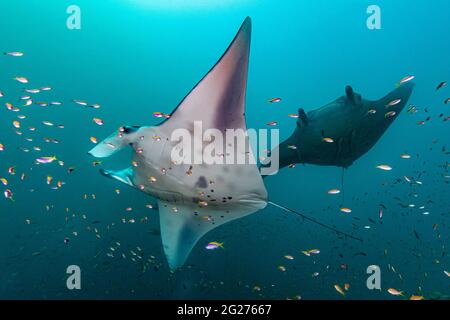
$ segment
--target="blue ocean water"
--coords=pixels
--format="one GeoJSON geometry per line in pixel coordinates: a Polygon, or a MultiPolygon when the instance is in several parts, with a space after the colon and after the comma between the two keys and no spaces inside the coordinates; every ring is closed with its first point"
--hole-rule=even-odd
{"type": "Polygon", "coordinates": [[[445,40],[450,27],[448,1],[364,0],[270,1],[180,1],[147,0],[57,1],[18,0],[0,2],[0,52],[24,51],[24,57],[0,56],[1,124],[0,175],[10,183],[0,188],[12,190],[14,201],[1,197],[0,205],[0,299],[57,299],[157,299],[161,298],[246,299],[272,298],[335,299],[402,299],[414,294],[432,298],[450,296],[448,244],[450,207],[448,170],[449,108],[444,102],[450,95],[448,86],[436,91],[437,84],[448,80],[450,69],[450,44],[445,40]],[[344,87],[349,84],[366,98],[375,100],[387,94],[401,78],[414,74],[416,87],[409,102],[419,109],[414,115],[404,111],[375,146],[345,171],[345,205],[353,210],[348,214],[340,213],[341,198],[328,195],[327,190],[341,186],[341,168],[306,165],[280,171],[276,176],[265,178],[265,184],[272,200],[362,237],[363,242],[340,239],[333,233],[271,207],[215,229],[206,235],[193,250],[184,269],[173,274],[169,271],[162,249],[157,211],[145,207],[149,201],[146,195],[99,175],[98,168],[121,169],[130,161],[129,152],[123,152],[94,167],[87,151],[92,148],[91,135],[102,139],[122,125],[155,125],[161,120],[151,116],[154,111],[169,113],[220,57],[247,15],[253,23],[246,115],[247,127],[266,128],[266,123],[277,120],[281,141],[294,131],[295,121],[286,116],[301,107],[308,111],[321,106],[344,94],[344,87]],[[39,93],[33,101],[62,101],[62,106],[28,106],[15,113],[3,106],[8,102],[20,107],[24,88],[51,86],[52,90],[39,93]],[[82,290],[68,290],[66,268],[73,264],[80,266],[82,273],[82,290]],[[366,25],[368,5],[377,4],[381,10],[381,30],[369,30],[366,25]],[[378,265],[381,269],[381,290],[369,290],[366,285],[368,265],[378,265]],[[67,29],[67,7],[73,3],[81,8],[81,30],[67,29]],[[65,164],[35,165],[36,157],[54,155],[65,164]],[[224,250],[207,251],[203,247],[210,241],[224,241],[224,250]],[[101,104],[101,109],[88,108],[72,103],[76,99],[101,104]],[[351,286],[344,297],[334,289],[335,283],[343,287],[346,282],[351,286]],[[381,163],[389,163],[394,169],[386,173],[374,168],[381,163]],[[388,287],[404,291],[405,297],[393,296],[387,292],[388,287]],[[308,257],[301,251],[317,248],[321,253],[308,257]],[[26,85],[13,80],[17,75],[26,77],[31,81],[26,85]],[[403,176],[413,177],[424,184],[407,184],[403,176]],[[92,117],[104,119],[104,126],[93,124],[92,117]],[[282,97],[279,104],[268,104],[267,99],[282,97]],[[380,202],[386,208],[381,222],[379,216],[380,202]],[[51,188],[58,180],[66,183],[56,190],[51,188]],[[411,160],[400,159],[402,152],[412,155],[411,160]],[[17,119],[22,127],[16,130],[11,123],[17,119]],[[57,139],[59,143],[44,142],[45,137],[57,139]],[[44,126],[41,121],[51,121],[56,126],[44,126]],[[8,173],[9,167],[15,167],[16,175],[8,173]],[[50,185],[46,183],[47,176],[54,177],[50,185]]]}

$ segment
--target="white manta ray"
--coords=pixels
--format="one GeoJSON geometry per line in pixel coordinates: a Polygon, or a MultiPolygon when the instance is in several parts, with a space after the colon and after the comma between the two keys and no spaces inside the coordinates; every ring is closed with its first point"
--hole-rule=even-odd
{"type": "MultiPolygon", "coordinates": [[[[226,130],[237,129],[246,130],[245,117],[245,99],[250,47],[251,27],[251,20],[247,17],[234,39],[222,57],[200,82],[190,92],[167,119],[157,126],[143,127],[124,126],[93,148],[89,153],[96,157],[107,157],[129,145],[134,149],[133,166],[120,171],[101,170],[102,174],[139,189],[157,199],[160,217],[160,224],[163,247],[170,269],[174,270],[183,265],[193,247],[205,233],[229,221],[243,217],[265,208],[268,202],[286,211],[296,213],[309,220],[347,236],[351,236],[320,223],[299,213],[268,201],[268,195],[261,176],[255,162],[247,161],[243,164],[186,164],[173,162],[172,152],[180,142],[171,139],[174,130],[185,129],[189,132],[192,139],[203,147],[205,143],[194,136],[194,122],[200,121],[204,130],[213,129],[219,130],[226,137],[226,130]]],[[[245,135],[245,145],[235,144],[231,153],[244,155],[250,159],[253,155],[249,146],[248,139],[245,135]]],[[[202,152],[196,149],[192,152],[202,152]]]]}
{"type": "MultiPolygon", "coordinates": [[[[172,270],[182,265],[198,240],[208,231],[232,220],[243,217],[262,209],[267,205],[267,192],[256,164],[175,164],[171,158],[172,149],[179,143],[171,141],[172,131],[182,128],[189,130],[193,135],[194,121],[201,121],[204,130],[211,128],[221,130],[225,137],[225,129],[246,129],[244,114],[247,77],[249,60],[251,28],[251,20],[247,17],[235,38],[220,60],[183,100],[167,120],[157,126],[143,127],[123,127],[92,149],[89,153],[96,157],[107,157],[130,144],[135,151],[133,159],[137,165],[117,172],[103,170],[104,174],[141,190],[157,199],[160,216],[161,235],[164,249],[169,265],[172,270]]],[[[236,151],[242,153],[247,152],[238,143],[236,151]]]]}

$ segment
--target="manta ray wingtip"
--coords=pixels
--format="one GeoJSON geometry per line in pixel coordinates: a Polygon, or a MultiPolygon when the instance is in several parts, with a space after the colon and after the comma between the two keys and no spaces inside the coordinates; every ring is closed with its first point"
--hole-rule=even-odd
{"type": "Polygon", "coordinates": [[[242,24],[239,31],[244,30],[248,33],[252,32],[251,31],[252,20],[250,16],[247,16],[242,23],[242,24]]]}
{"type": "Polygon", "coordinates": [[[402,88],[412,92],[413,88],[414,89],[416,85],[414,82],[409,82],[402,84],[398,87],[401,88],[402,88]]]}

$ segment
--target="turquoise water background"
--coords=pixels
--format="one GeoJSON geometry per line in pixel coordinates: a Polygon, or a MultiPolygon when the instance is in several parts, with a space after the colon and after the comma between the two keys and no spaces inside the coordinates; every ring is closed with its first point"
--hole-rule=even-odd
{"type": "Polygon", "coordinates": [[[0,198],[0,298],[113,299],[121,298],[156,299],[160,298],[249,299],[269,298],[344,299],[333,287],[350,283],[345,299],[403,299],[386,292],[390,287],[427,298],[450,294],[450,279],[443,270],[450,271],[450,260],[448,256],[450,203],[448,170],[449,122],[443,120],[450,115],[449,108],[443,101],[450,96],[448,86],[436,91],[439,82],[450,80],[449,2],[445,0],[419,1],[388,0],[246,1],[191,1],[189,5],[169,6],[165,1],[125,0],[83,0],[69,1],[5,0],[0,3],[0,52],[24,51],[24,57],[0,56],[0,90],[6,94],[0,98],[0,142],[6,147],[0,154],[0,176],[8,179],[9,187],[16,201],[0,198]],[[246,115],[248,128],[265,128],[268,121],[277,121],[282,141],[292,133],[296,121],[286,116],[301,107],[307,111],[321,106],[344,94],[344,87],[349,84],[366,99],[378,99],[394,89],[397,82],[406,75],[414,75],[416,87],[410,101],[420,111],[410,115],[405,110],[377,144],[345,172],[345,205],[353,210],[349,215],[339,212],[341,198],[328,195],[327,190],[340,186],[341,172],[340,168],[299,165],[264,180],[271,199],[362,237],[364,242],[340,239],[326,230],[270,207],[250,216],[222,226],[207,234],[193,250],[184,269],[173,274],[169,272],[162,250],[157,211],[146,208],[148,196],[101,176],[98,168],[121,169],[129,162],[129,152],[123,152],[94,167],[87,153],[92,147],[89,137],[103,138],[122,125],[152,125],[160,121],[151,115],[156,111],[169,113],[220,57],[246,16],[251,16],[253,24],[246,115]],[[36,101],[61,100],[62,106],[29,106],[16,113],[4,108],[6,101],[19,107],[23,88],[41,87],[51,85],[52,91],[40,93],[36,101]],[[66,289],[66,267],[73,263],[82,269],[82,290],[66,289]],[[372,4],[381,7],[382,30],[370,30],[366,27],[367,7],[372,4]],[[81,7],[81,31],[66,28],[67,7],[72,4],[81,7]],[[373,264],[381,266],[381,290],[368,290],[366,268],[373,264]],[[53,155],[66,164],[34,165],[35,157],[53,155]],[[203,248],[210,241],[224,242],[225,250],[208,251],[203,248]],[[47,174],[66,184],[54,191],[46,183],[47,174]],[[100,109],[87,108],[72,103],[73,98],[100,104],[100,109]],[[19,136],[12,124],[19,114],[25,114],[19,136]],[[405,183],[403,176],[414,177],[424,183],[420,186],[405,183]],[[389,163],[394,169],[386,173],[374,168],[381,163],[389,163]],[[25,86],[11,79],[16,76],[26,76],[31,82],[25,86]],[[307,258],[300,251],[318,248],[321,253],[307,258]],[[45,120],[64,125],[64,129],[41,125],[45,120]],[[386,206],[381,224],[378,217],[380,203],[386,206]],[[106,124],[98,126],[91,121],[93,117],[102,118],[106,124]],[[60,140],[59,144],[45,143],[43,136],[60,140]],[[266,103],[272,97],[282,97],[280,104],[266,103]],[[413,156],[408,161],[399,157],[405,152],[413,156]],[[7,174],[10,166],[16,166],[16,175],[7,174]],[[430,120],[423,125],[416,124],[429,116],[430,120]],[[286,267],[285,273],[277,269],[281,264],[286,267]],[[33,151],[32,146],[39,146],[43,151],[33,151]],[[287,254],[294,256],[294,260],[284,259],[287,254]],[[142,259],[136,258],[130,251],[140,254],[142,259]]]}

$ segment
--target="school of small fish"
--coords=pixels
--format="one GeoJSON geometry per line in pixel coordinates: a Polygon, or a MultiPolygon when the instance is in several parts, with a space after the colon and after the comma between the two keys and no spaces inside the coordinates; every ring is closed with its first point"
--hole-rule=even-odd
{"type": "MultiPolygon", "coordinates": [[[[97,195],[91,191],[80,194],[58,194],[84,173],[92,175],[92,168],[103,165],[99,161],[80,163],[66,163],[65,154],[71,147],[64,144],[65,137],[61,133],[67,127],[47,112],[41,117],[35,111],[40,109],[64,108],[78,112],[86,112],[78,131],[86,143],[98,144],[97,136],[103,136],[106,131],[97,128],[108,124],[101,115],[101,105],[80,99],[60,100],[51,95],[54,87],[39,84],[21,73],[9,77],[5,83],[1,82],[0,103],[5,106],[2,125],[17,134],[17,141],[6,141],[0,135],[0,181],[5,203],[11,211],[15,206],[27,201],[27,194],[42,192],[43,200],[40,209],[46,214],[58,214],[65,225],[57,231],[60,243],[65,247],[76,246],[77,239],[88,237],[108,243],[90,259],[95,268],[101,269],[112,264],[109,260],[117,259],[128,261],[139,269],[142,274],[151,271],[156,272],[164,267],[164,260],[155,249],[126,245],[115,237],[109,235],[110,231],[125,226],[132,229],[135,224],[147,224],[155,213],[155,205],[147,203],[141,206],[128,206],[118,210],[118,216],[106,224],[96,218],[94,213],[89,214],[89,204],[97,200],[97,195]],[[81,208],[61,207],[63,197],[76,198],[87,203],[81,208]],[[12,159],[27,156],[22,153],[29,153],[28,166],[16,165],[12,159]],[[38,175],[40,183],[31,184],[38,175]]],[[[384,191],[372,196],[391,196],[397,207],[377,203],[372,212],[361,213],[356,200],[367,201],[369,194],[364,200],[353,197],[354,206],[349,207],[341,203],[332,210],[342,212],[339,216],[349,220],[354,229],[362,228],[372,235],[378,229],[401,217],[415,215],[420,223],[426,223],[429,234],[419,233],[413,225],[410,239],[396,239],[416,257],[430,259],[441,271],[442,281],[450,281],[450,266],[440,262],[447,258],[448,223],[437,222],[440,215],[448,218],[449,212],[438,213],[439,204],[420,195],[422,186],[438,181],[448,188],[450,181],[450,164],[447,160],[439,164],[440,174],[431,175],[416,166],[411,170],[404,169],[394,158],[404,159],[405,164],[419,159],[420,155],[403,151],[396,154],[386,155],[384,162],[370,164],[367,172],[381,170],[384,191]],[[397,194],[393,191],[396,186],[406,190],[397,194]],[[437,241],[440,246],[432,248],[431,241],[437,241]],[[422,245],[428,249],[423,252],[418,249],[422,245]]],[[[364,251],[342,254],[337,244],[332,244],[330,248],[314,249],[297,249],[281,253],[270,268],[284,276],[308,270],[307,276],[326,285],[331,296],[356,297],[357,280],[348,272],[352,269],[352,259],[364,259],[367,255],[364,251]],[[333,265],[325,261],[332,255],[337,255],[339,263],[333,265]]],[[[390,286],[406,287],[405,282],[406,275],[401,273],[402,265],[389,263],[390,252],[395,250],[394,241],[386,239],[383,272],[391,274],[383,292],[392,297],[413,300],[427,299],[432,293],[425,290],[425,282],[431,272],[423,270],[423,275],[415,280],[418,284],[416,288],[398,289],[390,286]]],[[[202,245],[211,259],[240,250],[231,239],[225,251],[224,239],[209,239],[202,245]]],[[[432,121],[429,109],[410,105],[407,112],[413,117],[426,117],[414,123],[423,125],[432,121]]],[[[261,297],[276,285],[262,285],[262,279],[256,284],[238,284],[261,297]]],[[[19,218],[30,228],[34,228],[42,218],[29,211],[19,218]]],[[[47,246],[34,247],[34,251],[28,255],[30,259],[38,259],[51,254],[47,246]]],[[[439,149],[446,156],[450,155],[444,142],[437,139],[430,149],[439,149]]],[[[401,99],[396,99],[387,104],[385,117],[390,118],[396,114],[388,108],[399,104],[401,99]]],[[[324,197],[335,198],[344,191],[330,186],[324,197]]],[[[26,55],[19,51],[4,52],[4,58],[20,59],[26,55]]],[[[276,104],[281,109],[285,103],[282,98],[276,97],[265,100],[270,104],[276,104]]],[[[155,110],[152,115],[156,118],[169,118],[170,114],[155,110]]],[[[448,123],[448,110],[442,110],[437,118],[448,123]]],[[[122,197],[122,191],[115,186],[111,190],[111,197],[122,197]]],[[[445,92],[446,82],[440,82],[434,91],[445,92]]],[[[337,137],[323,137],[322,142],[332,144],[337,137]]],[[[279,122],[267,119],[262,125],[277,126],[279,122]]],[[[396,85],[413,80],[415,76],[405,76],[396,85]]],[[[292,292],[286,299],[301,299],[300,294],[292,292]]],[[[148,177],[149,182],[158,184],[156,177],[148,177]]],[[[208,201],[199,201],[199,206],[208,207],[208,201]]],[[[289,118],[298,119],[298,114],[288,113],[289,118]]],[[[242,244],[242,248],[252,250],[251,245],[242,244]]],[[[444,105],[449,104],[450,98],[443,98],[444,105]]],[[[148,235],[157,234],[160,230],[151,230],[148,235]]],[[[210,221],[210,217],[206,216],[198,220],[210,221]]],[[[132,166],[139,166],[139,162],[133,161],[132,166]]],[[[374,114],[376,110],[368,110],[368,114],[374,114]]],[[[294,150],[302,146],[288,146],[294,150]]],[[[160,141],[160,137],[152,137],[156,141],[160,141]]],[[[73,131],[73,125],[66,124],[73,131]]],[[[98,201],[106,201],[103,196],[98,201]]],[[[314,242],[312,237],[307,243],[314,242]]],[[[177,214],[177,208],[172,211],[177,214]]]]}

